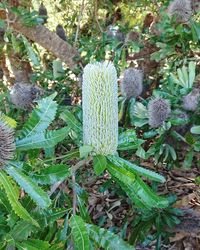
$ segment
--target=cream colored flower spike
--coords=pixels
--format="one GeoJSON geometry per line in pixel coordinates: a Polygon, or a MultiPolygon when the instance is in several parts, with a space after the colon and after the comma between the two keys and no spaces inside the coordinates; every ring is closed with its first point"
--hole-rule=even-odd
{"type": "Polygon", "coordinates": [[[103,62],[101,63],[97,62],[88,64],[84,69],[83,78],[82,92],[83,104],[83,136],[84,144],[92,146],[94,150],[95,154],[100,154],[105,155],[117,153],[116,152],[118,144],[118,95],[117,78],[117,74],[116,70],[114,66],[111,62],[103,62]]]}

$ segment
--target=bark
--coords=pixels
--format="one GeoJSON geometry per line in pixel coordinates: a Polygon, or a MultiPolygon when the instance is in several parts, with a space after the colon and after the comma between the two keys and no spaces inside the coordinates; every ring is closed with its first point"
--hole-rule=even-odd
{"type": "Polygon", "coordinates": [[[23,35],[32,41],[37,43],[41,46],[43,47],[54,55],[62,61],[68,65],[68,67],[72,68],[73,69],[77,64],[77,62],[73,59],[75,58],[79,55],[77,50],[69,44],[68,43],[64,41],[53,32],[52,33],[49,29],[42,25],[39,25],[31,27],[24,26],[18,18],[16,21],[10,24],[15,31],[23,35]]]}

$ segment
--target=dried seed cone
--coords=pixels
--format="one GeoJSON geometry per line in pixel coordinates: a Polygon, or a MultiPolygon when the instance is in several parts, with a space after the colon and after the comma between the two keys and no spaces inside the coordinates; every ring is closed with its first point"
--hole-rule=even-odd
{"type": "Polygon", "coordinates": [[[6,122],[0,120],[0,167],[4,166],[8,160],[9,160],[13,159],[15,148],[14,137],[14,133],[13,129],[9,127],[6,123],[6,122]]]}
{"type": "Polygon", "coordinates": [[[195,89],[197,88],[194,89],[187,95],[183,97],[183,102],[182,106],[185,110],[190,111],[195,111],[197,109],[199,101],[200,93],[199,89],[195,89]]]}
{"type": "Polygon", "coordinates": [[[60,25],[57,25],[56,29],[56,33],[62,40],[67,41],[67,37],[64,29],[62,25],[58,24],[60,25]]]}
{"type": "Polygon", "coordinates": [[[149,125],[154,128],[155,128],[160,126],[169,116],[171,112],[171,110],[169,102],[167,100],[160,98],[156,98],[158,99],[151,100],[148,105],[149,124],[149,125]]]}
{"type": "Polygon", "coordinates": [[[180,22],[188,22],[192,15],[192,11],[191,2],[190,0],[175,0],[170,3],[170,4],[167,11],[170,16],[176,15],[175,16],[177,17],[177,21],[180,22]]]}
{"type": "Polygon", "coordinates": [[[45,23],[47,23],[47,20],[48,16],[47,18],[48,13],[46,8],[42,2],[39,7],[39,10],[38,11],[40,16],[43,16],[44,22],[45,23]]]}
{"type": "Polygon", "coordinates": [[[15,83],[10,92],[11,102],[17,107],[21,109],[28,110],[29,110],[33,107],[33,103],[36,98],[42,94],[42,90],[38,87],[37,86],[25,83],[15,83]]]}
{"type": "Polygon", "coordinates": [[[143,90],[143,79],[144,75],[142,70],[139,70],[134,68],[130,68],[124,71],[124,77],[120,86],[121,87],[121,91],[122,95],[129,99],[132,97],[136,97],[140,95],[142,95],[141,94],[143,90]]]}
{"type": "Polygon", "coordinates": [[[85,145],[89,145],[93,147],[95,154],[107,155],[116,153],[117,148],[118,144],[118,96],[117,77],[117,73],[115,68],[113,64],[109,62],[103,62],[101,63],[97,62],[93,64],[91,63],[84,68],[83,77],[82,92],[83,104],[82,102],[83,111],[83,140],[85,145]]]}

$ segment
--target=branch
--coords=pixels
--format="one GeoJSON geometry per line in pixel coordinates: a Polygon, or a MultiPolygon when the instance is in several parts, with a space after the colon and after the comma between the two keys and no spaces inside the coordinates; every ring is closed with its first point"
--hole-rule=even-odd
{"type": "Polygon", "coordinates": [[[69,44],[68,43],[64,41],[53,32],[49,30],[49,29],[42,25],[32,26],[34,27],[28,27],[23,24],[20,20],[21,19],[18,19],[14,22],[9,25],[17,32],[24,35],[26,37],[32,41],[37,43],[41,46],[43,47],[54,55],[69,66],[70,68],[74,68],[77,64],[73,59],[79,55],[77,50],[69,44]]]}

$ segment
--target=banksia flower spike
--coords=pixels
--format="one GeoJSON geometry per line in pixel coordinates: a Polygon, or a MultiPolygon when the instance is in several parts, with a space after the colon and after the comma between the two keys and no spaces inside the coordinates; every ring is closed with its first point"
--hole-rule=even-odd
{"type": "Polygon", "coordinates": [[[10,160],[13,158],[15,149],[14,138],[14,133],[13,129],[9,127],[5,121],[1,120],[0,121],[0,167],[4,166],[8,160],[10,160]]]}
{"type": "Polygon", "coordinates": [[[143,89],[143,72],[144,71],[133,68],[128,68],[130,69],[125,70],[124,75],[124,77],[121,84],[121,91],[122,95],[129,99],[132,97],[136,97],[140,95],[142,93],[143,89]]]}
{"type": "Polygon", "coordinates": [[[17,107],[25,110],[29,110],[33,107],[33,103],[36,98],[42,94],[42,90],[38,87],[30,84],[22,83],[15,83],[12,88],[10,92],[11,102],[17,107]]]}
{"type": "Polygon", "coordinates": [[[171,16],[176,15],[177,17],[177,21],[180,22],[188,22],[191,16],[192,16],[192,12],[191,1],[189,0],[175,0],[171,2],[168,8],[168,14],[171,16]]]}
{"type": "Polygon", "coordinates": [[[158,99],[154,99],[149,102],[148,106],[149,124],[152,128],[156,128],[160,126],[169,116],[171,112],[171,110],[170,105],[168,101],[162,98],[156,98],[158,99]]]}
{"type": "Polygon", "coordinates": [[[83,140],[85,145],[89,145],[93,147],[95,154],[100,154],[105,155],[117,153],[116,152],[118,144],[118,96],[117,77],[117,73],[115,68],[113,64],[109,62],[103,62],[101,63],[97,62],[93,64],[91,63],[84,68],[83,77],[82,92],[83,104],[82,102],[83,111],[83,140]]]}
{"type": "Polygon", "coordinates": [[[200,96],[200,92],[198,88],[197,90],[196,88],[194,89],[187,95],[183,97],[183,103],[182,105],[183,109],[187,110],[188,111],[195,111],[197,109],[199,101],[200,96]]]}

